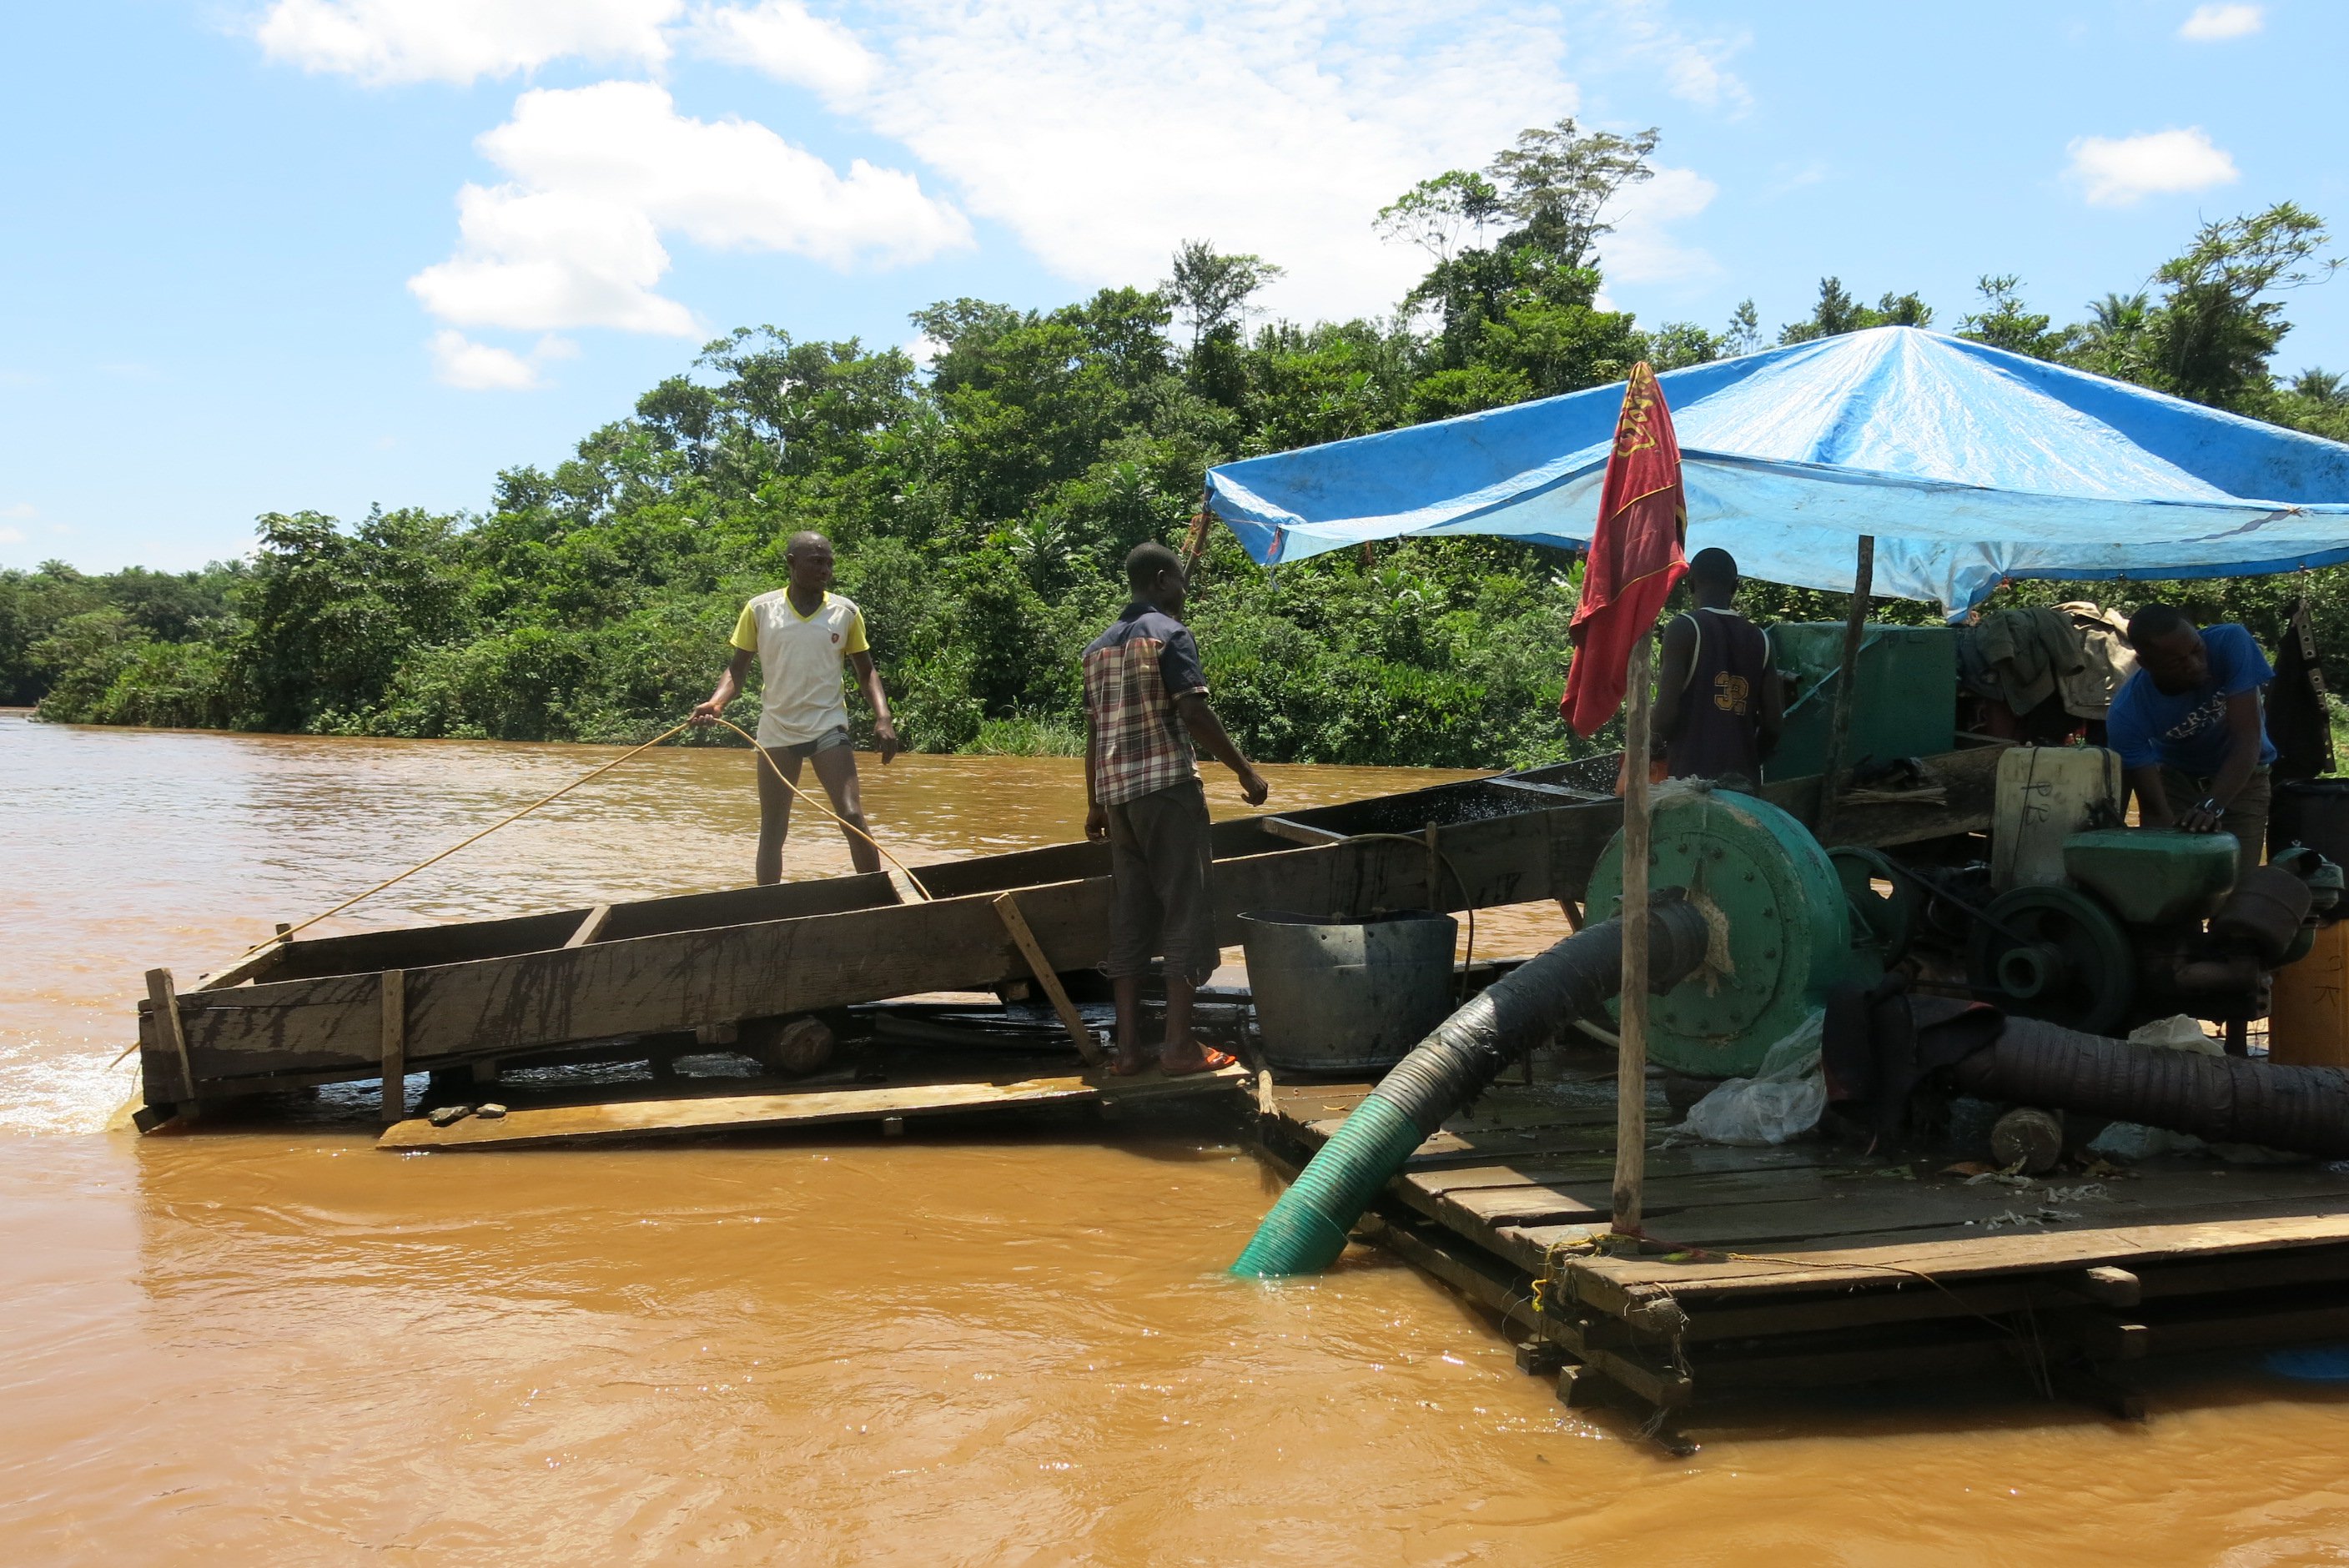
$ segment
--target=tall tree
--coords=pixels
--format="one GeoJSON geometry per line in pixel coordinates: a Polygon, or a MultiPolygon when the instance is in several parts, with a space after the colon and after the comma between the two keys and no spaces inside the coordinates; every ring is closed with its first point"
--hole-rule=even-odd
{"type": "Polygon", "coordinates": [[[2154,279],[2162,297],[2147,323],[2147,363],[2154,383],[2181,397],[2220,407],[2241,408],[2273,386],[2268,362],[2289,328],[2282,303],[2265,295],[2323,280],[2343,265],[2343,260],[2320,255],[2330,239],[2322,220],[2292,203],[2282,202],[2255,215],[2204,223],[2188,253],[2164,264],[2154,279]]]}

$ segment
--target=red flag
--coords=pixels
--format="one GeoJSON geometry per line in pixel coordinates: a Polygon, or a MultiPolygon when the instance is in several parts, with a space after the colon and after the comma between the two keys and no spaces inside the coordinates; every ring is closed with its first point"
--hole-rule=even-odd
{"type": "Polygon", "coordinates": [[[1641,361],[1631,372],[1603,483],[1599,518],[1592,536],[1570,637],[1576,648],[1558,711],[1578,732],[1588,738],[1615,715],[1624,700],[1628,661],[1635,639],[1651,634],[1665,599],[1686,569],[1682,548],[1686,520],[1679,449],[1666,402],[1650,366],[1641,361]]]}

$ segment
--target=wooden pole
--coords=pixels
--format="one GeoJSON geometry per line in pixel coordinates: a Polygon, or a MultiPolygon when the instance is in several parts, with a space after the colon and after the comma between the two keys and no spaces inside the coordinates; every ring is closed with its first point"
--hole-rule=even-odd
{"type": "Polygon", "coordinates": [[[1859,664],[1870,600],[1875,540],[1864,534],[1858,538],[1853,591],[1849,599],[1837,694],[1831,711],[1829,729],[1823,762],[1818,807],[1812,820],[1818,835],[1824,841],[1833,830],[1840,776],[1848,764],[1849,731],[1859,664]]]}
{"type": "Polygon", "coordinates": [[[1084,1062],[1094,1068],[1102,1066],[1107,1059],[1061,982],[1012,893],[1005,892],[995,899],[992,905],[1045,994],[1084,1062]]]}
{"type": "Polygon", "coordinates": [[[157,1043],[175,1059],[179,1071],[183,1102],[179,1108],[182,1114],[195,1109],[197,1099],[196,1084],[172,976],[168,969],[157,968],[145,974],[157,1043]]]}
{"type": "Polygon", "coordinates": [[[1620,921],[1622,932],[1619,1036],[1617,1157],[1612,1195],[1612,1231],[1624,1234],[1641,1234],[1645,1145],[1646,1052],[1645,1031],[1648,1008],[1649,932],[1651,637],[1644,629],[1632,646],[1627,676],[1626,755],[1620,921]]]}
{"type": "Polygon", "coordinates": [[[386,969],[380,975],[381,1065],[380,1119],[385,1126],[395,1124],[406,1118],[405,1080],[407,1071],[405,980],[404,969],[386,969]]]}

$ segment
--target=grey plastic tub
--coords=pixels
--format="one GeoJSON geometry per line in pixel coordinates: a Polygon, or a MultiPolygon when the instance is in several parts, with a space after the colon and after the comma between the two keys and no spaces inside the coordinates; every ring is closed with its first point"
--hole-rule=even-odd
{"type": "Polygon", "coordinates": [[[1410,911],[1345,921],[1261,910],[1240,914],[1242,938],[1266,1059],[1277,1071],[1311,1075],[1359,1075],[1389,1069],[1453,1011],[1454,954],[1458,923],[1448,915],[1410,911]]]}

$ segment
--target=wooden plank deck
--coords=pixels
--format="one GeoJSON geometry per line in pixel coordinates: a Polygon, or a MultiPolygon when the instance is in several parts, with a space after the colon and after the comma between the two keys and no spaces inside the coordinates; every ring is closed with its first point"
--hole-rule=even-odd
{"type": "Polygon", "coordinates": [[[972,1080],[881,1088],[684,1098],[515,1109],[496,1119],[468,1117],[444,1128],[423,1117],[400,1121],[382,1133],[377,1147],[392,1151],[538,1148],[702,1134],[899,1121],[916,1118],[1031,1109],[1051,1105],[1095,1105],[1111,1113],[1130,1107],[1239,1092],[1250,1085],[1253,1076],[1237,1066],[1170,1080],[1154,1074],[1127,1079],[1101,1071],[1003,1081],[972,1080]]]}
{"type": "MultiPolygon", "coordinates": [[[[1653,1411],[1728,1393],[2020,1370],[2040,1392],[2073,1387],[2119,1409],[2130,1405],[2122,1365],[2147,1356],[2349,1336],[2349,1175],[2318,1161],[2261,1166],[2168,1160],[2110,1174],[2055,1174],[2022,1187],[1946,1173],[1931,1160],[1896,1166],[1824,1143],[1752,1150],[1671,1141],[1672,1113],[1651,1085],[1646,1216],[1654,1244],[1632,1251],[1606,1241],[1613,1160],[1613,1078],[1595,1063],[1579,1075],[1530,1088],[1502,1084],[1423,1145],[1365,1224],[1365,1233],[1501,1315],[1536,1366],[1563,1364],[1568,1377],[1653,1411]]],[[[1328,1139],[1368,1086],[1291,1083],[1276,1087],[1262,1133],[1276,1162],[1296,1164],[1328,1139]]]]}

